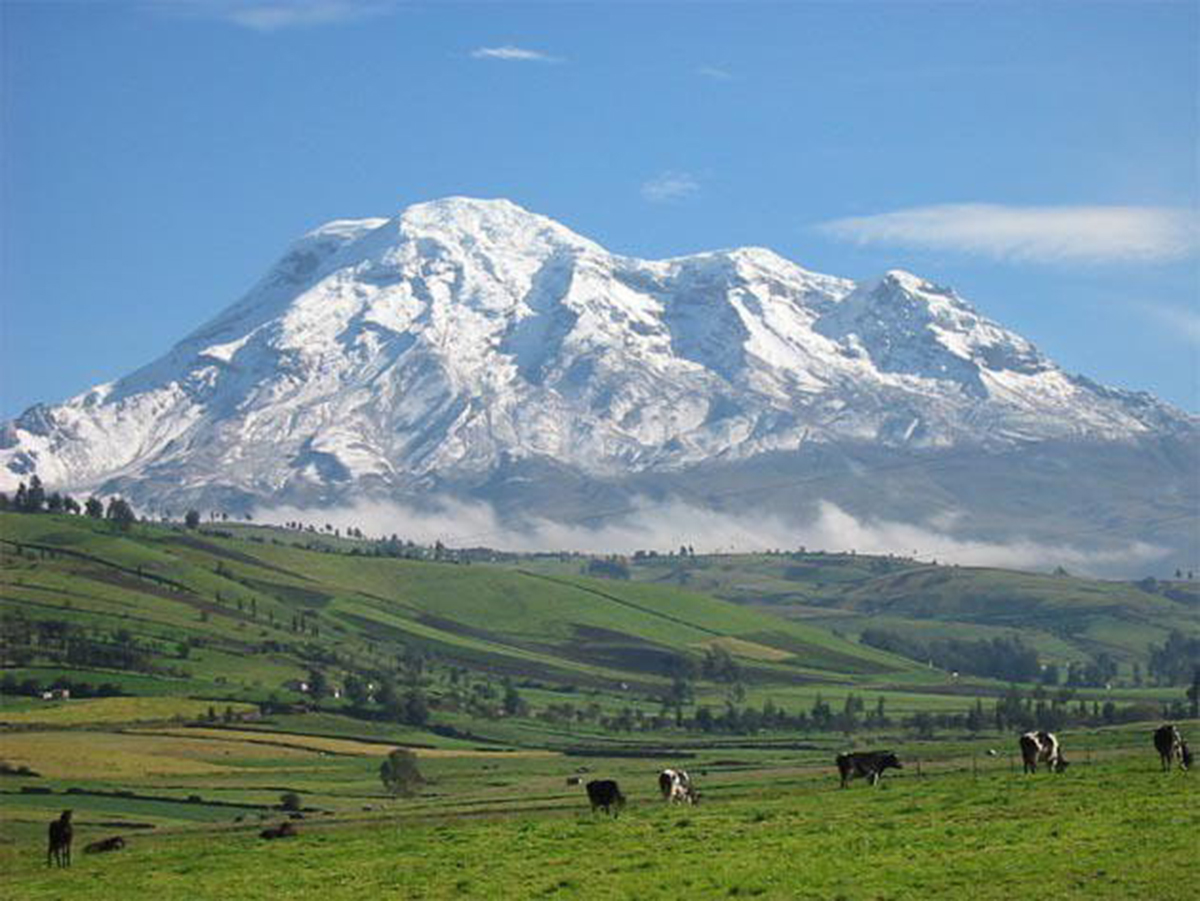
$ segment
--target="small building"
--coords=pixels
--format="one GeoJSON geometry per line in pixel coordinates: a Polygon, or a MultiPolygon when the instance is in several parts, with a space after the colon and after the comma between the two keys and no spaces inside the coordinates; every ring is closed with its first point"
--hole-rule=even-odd
{"type": "Polygon", "coordinates": [[[288,690],[304,693],[309,693],[311,689],[310,685],[307,681],[301,680],[290,680],[284,683],[284,688],[288,690]]]}
{"type": "Polygon", "coordinates": [[[65,688],[58,688],[40,692],[41,699],[47,701],[62,700],[66,700],[70,699],[70,690],[65,688]]]}

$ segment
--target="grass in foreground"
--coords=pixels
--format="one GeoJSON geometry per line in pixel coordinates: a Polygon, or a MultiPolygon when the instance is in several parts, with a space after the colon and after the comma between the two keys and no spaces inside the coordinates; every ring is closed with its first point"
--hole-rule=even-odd
{"type": "Polygon", "coordinates": [[[324,826],[301,822],[302,835],[289,841],[263,842],[252,829],[134,836],[127,851],[95,858],[79,854],[72,871],[46,871],[41,841],[25,840],[0,850],[0,895],[17,899],[262,899],[322,897],[323,901],[364,898],[633,898],[722,897],[888,899],[1053,897],[1189,899],[1200,877],[1194,839],[1200,820],[1195,774],[1159,773],[1143,752],[1076,767],[1061,776],[951,773],[919,778],[909,770],[875,791],[861,784],[841,792],[828,777],[747,783],[691,809],[667,808],[644,794],[616,821],[587,814],[583,796],[573,811],[390,819],[324,826]]]}

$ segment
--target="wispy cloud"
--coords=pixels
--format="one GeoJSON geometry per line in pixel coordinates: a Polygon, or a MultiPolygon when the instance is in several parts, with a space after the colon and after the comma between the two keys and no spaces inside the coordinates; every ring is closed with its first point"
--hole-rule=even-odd
{"type": "Polygon", "coordinates": [[[162,0],[151,5],[153,9],[193,17],[223,21],[252,30],[267,33],[298,27],[329,25],[359,20],[387,14],[398,6],[397,0],[162,0]]]}
{"type": "Polygon", "coordinates": [[[1118,206],[1068,206],[1044,207],[985,204],[955,204],[911,208],[882,214],[837,219],[818,227],[829,235],[863,244],[884,244],[972,253],[1004,260],[1039,262],[1127,262],[1172,260],[1190,254],[1199,247],[1197,214],[1186,210],[1160,207],[1118,206]]]}
{"type": "Polygon", "coordinates": [[[695,69],[695,74],[716,81],[729,81],[734,80],[735,76],[729,71],[723,68],[714,66],[703,66],[695,69]]]}
{"type": "Polygon", "coordinates": [[[509,45],[494,47],[481,47],[471,51],[470,56],[475,59],[527,62],[556,63],[562,62],[563,58],[547,54],[543,52],[509,45]]]}
{"type": "Polygon", "coordinates": [[[668,202],[692,196],[698,193],[700,189],[700,182],[690,173],[679,171],[667,171],[643,183],[640,190],[643,198],[650,202],[659,203],[668,202]]]}
{"type": "Polygon", "coordinates": [[[1200,344],[1200,313],[1193,309],[1186,309],[1175,306],[1154,303],[1144,305],[1145,310],[1166,327],[1176,334],[1195,344],[1200,344]]]}

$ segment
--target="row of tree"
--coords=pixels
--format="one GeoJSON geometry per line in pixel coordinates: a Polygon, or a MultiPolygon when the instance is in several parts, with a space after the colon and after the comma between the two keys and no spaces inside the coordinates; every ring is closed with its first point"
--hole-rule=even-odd
{"type": "Polygon", "coordinates": [[[958,672],[1016,682],[1039,681],[1041,670],[1036,650],[1024,644],[1019,637],[1000,637],[979,640],[949,639],[936,639],[927,642],[880,628],[868,628],[862,632],[860,639],[863,644],[923,662],[950,672],[958,672]]]}
{"type": "Polygon", "coordinates": [[[110,498],[107,505],[95,496],[89,497],[82,506],[70,495],[57,492],[47,493],[39,477],[35,474],[31,478],[28,486],[22,481],[11,499],[6,493],[0,492],[0,511],[27,514],[53,513],[78,515],[82,514],[94,519],[108,519],[122,529],[126,529],[136,521],[137,517],[129,503],[120,497],[110,498]]]}
{"type": "Polygon", "coordinates": [[[54,619],[31,619],[18,612],[0,617],[0,662],[12,666],[27,666],[34,662],[58,664],[74,667],[101,668],[125,671],[144,672],[158,672],[152,661],[152,648],[146,646],[126,629],[106,630],[90,630],[69,621],[54,619]]]}

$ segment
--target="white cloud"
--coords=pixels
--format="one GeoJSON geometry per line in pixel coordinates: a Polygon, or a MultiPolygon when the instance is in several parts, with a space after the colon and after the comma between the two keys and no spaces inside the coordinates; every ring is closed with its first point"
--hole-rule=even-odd
{"type": "Polygon", "coordinates": [[[267,33],[295,27],[328,25],[370,18],[391,12],[398,5],[396,0],[168,0],[168,2],[155,4],[154,8],[194,17],[218,20],[256,31],[267,33]]]}
{"type": "Polygon", "coordinates": [[[956,537],[948,530],[961,518],[947,515],[919,524],[880,520],[860,521],[832,503],[821,502],[817,518],[806,523],[760,513],[728,514],[676,502],[662,503],[647,501],[615,517],[600,516],[581,523],[564,523],[542,518],[529,518],[517,524],[502,521],[488,504],[441,499],[420,510],[388,502],[361,501],[349,508],[323,509],[272,508],[255,510],[255,521],[280,524],[291,521],[360,528],[369,536],[392,535],[430,545],[439,539],[451,547],[486,546],[509,551],[571,551],[630,554],[639,549],[669,550],[688,543],[699,553],[806,548],[874,554],[917,554],[921,560],[1045,571],[1061,565],[1076,573],[1126,571],[1164,556],[1164,550],[1138,541],[1108,550],[1024,539],[1001,543],[956,537]]]}
{"type": "Polygon", "coordinates": [[[551,63],[562,62],[562,58],[546,54],[542,52],[509,45],[495,47],[482,47],[474,50],[470,53],[471,58],[523,62],[542,62],[551,63]]]}
{"type": "Polygon", "coordinates": [[[695,70],[696,74],[703,77],[718,81],[728,81],[733,80],[735,76],[727,70],[716,66],[703,66],[695,70]]]}
{"type": "Polygon", "coordinates": [[[700,189],[700,184],[694,176],[687,172],[673,171],[667,171],[645,182],[641,187],[641,193],[644,199],[654,203],[668,202],[685,198],[697,194],[700,189]]]}
{"type": "Polygon", "coordinates": [[[1194,212],[1164,207],[1100,206],[1023,207],[990,204],[953,204],[911,208],[883,214],[838,219],[819,226],[826,234],[863,244],[883,244],[974,253],[1000,259],[1039,262],[1128,262],[1166,260],[1187,256],[1200,246],[1200,225],[1194,212]]]}
{"type": "Polygon", "coordinates": [[[1160,321],[1164,326],[1193,343],[1200,344],[1200,313],[1193,309],[1183,309],[1178,307],[1161,304],[1146,304],[1143,309],[1160,321]]]}

